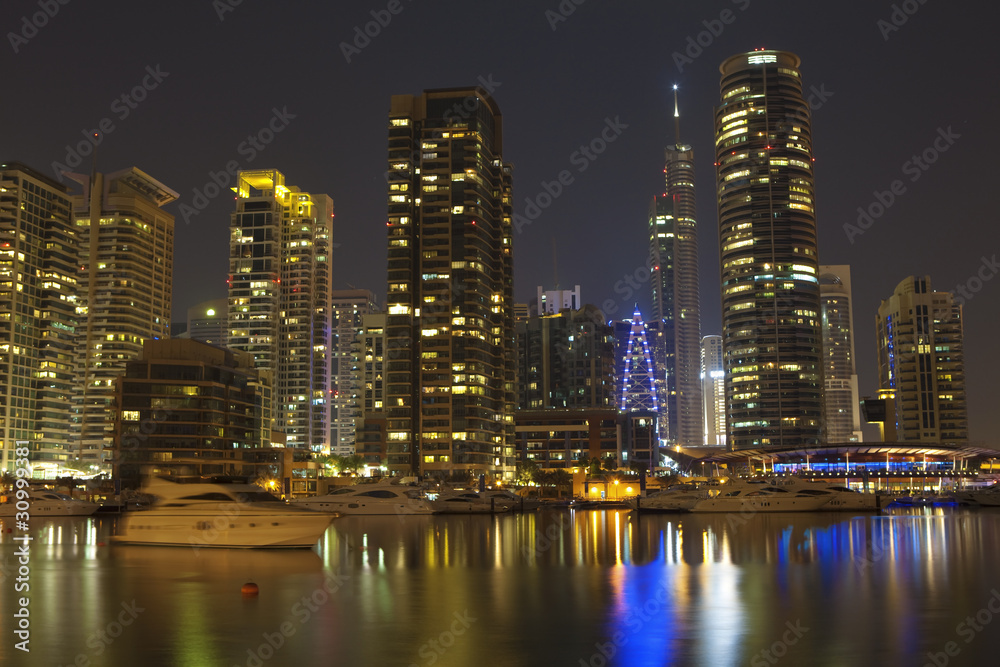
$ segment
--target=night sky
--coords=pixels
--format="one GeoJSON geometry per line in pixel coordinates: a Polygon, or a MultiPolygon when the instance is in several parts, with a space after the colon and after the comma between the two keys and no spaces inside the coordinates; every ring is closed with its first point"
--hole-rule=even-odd
{"type": "MultiPolygon", "coordinates": [[[[799,54],[806,95],[812,95],[820,263],[851,265],[861,395],[878,389],[874,330],[878,302],[908,275],[929,274],[936,290],[970,289],[965,307],[970,439],[999,447],[1000,411],[995,409],[995,378],[1000,376],[1000,252],[994,189],[997,118],[1000,117],[995,30],[1000,10],[993,4],[906,1],[766,2],[762,0],[715,0],[710,2],[488,1],[429,0],[264,3],[258,0],[181,1],[165,3],[46,1],[59,8],[27,29],[22,18],[41,12],[38,1],[5,1],[1,160],[18,160],[54,176],[53,162],[72,167],[78,141],[106,120],[98,160],[100,170],[108,172],[135,165],[178,192],[181,199],[167,207],[176,217],[174,321],[184,320],[188,306],[226,295],[228,223],[233,204],[229,189],[202,200],[212,171],[221,179],[229,162],[241,168],[277,168],[304,191],[329,194],[335,200],[335,288],[370,288],[384,299],[386,190],[386,118],[391,94],[418,94],[424,89],[489,84],[504,116],[504,158],[514,165],[515,212],[524,215],[527,200],[545,192],[542,183],[569,169],[574,181],[515,236],[515,300],[528,302],[537,286],[581,284],[583,300],[600,306],[611,299],[616,319],[630,314],[633,301],[649,312],[649,283],[634,291],[624,282],[644,266],[647,254],[646,222],[651,195],[661,190],[664,146],[674,142],[671,85],[680,86],[683,141],[693,145],[698,162],[702,334],[720,333],[717,213],[714,201],[713,106],[718,103],[719,65],[728,56],[766,46],[799,54]],[[877,203],[876,191],[889,191],[896,180],[895,201],[862,233],[849,236],[844,224],[857,224],[858,210],[877,203]],[[614,123],[619,133],[593,161],[573,154],[614,123]],[[376,33],[373,12],[387,24],[376,35],[355,43],[356,28],[376,33]],[[935,161],[924,169],[910,161],[926,151],[935,161]],[[272,123],[280,132],[247,141],[272,123]]],[[[90,172],[92,156],[78,169],[90,172]]]]}

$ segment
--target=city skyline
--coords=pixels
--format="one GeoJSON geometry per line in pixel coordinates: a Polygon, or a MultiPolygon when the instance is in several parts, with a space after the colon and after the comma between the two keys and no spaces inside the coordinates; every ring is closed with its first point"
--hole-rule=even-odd
{"type": "MultiPolygon", "coordinates": [[[[711,154],[711,109],[718,97],[718,66],[726,57],[762,46],[790,51],[801,56],[803,81],[814,118],[820,263],[852,265],[860,394],[874,396],[878,385],[874,324],[878,303],[906,275],[930,275],[937,289],[956,291],[966,303],[970,440],[991,442],[999,420],[988,408],[988,382],[997,369],[987,337],[997,326],[1000,284],[994,284],[996,233],[989,229],[989,195],[976,185],[975,175],[989,163],[987,146],[964,138],[986,130],[999,101],[993,91],[971,96],[978,74],[958,64],[987,58],[984,22],[959,11],[925,5],[899,26],[890,22],[891,6],[860,4],[810,8],[804,30],[798,5],[739,2],[665,8],[646,2],[624,9],[589,2],[559,20],[545,14],[556,7],[464,8],[464,19],[450,18],[454,4],[408,5],[348,60],[339,44],[353,42],[356,27],[372,21],[372,6],[351,2],[317,11],[311,21],[330,39],[326,50],[297,45],[279,57],[250,54],[252,68],[284,76],[289,84],[268,95],[225,79],[222,54],[270,24],[268,12],[244,3],[221,15],[204,3],[179,4],[177,17],[161,17],[162,36],[129,30],[150,17],[147,10],[122,3],[95,17],[69,5],[16,51],[11,86],[39,94],[41,84],[74,91],[74,110],[25,104],[7,110],[5,120],[19,131],[6,140],[4,159],[19,160],[51,176],[53,162],[87,173],[93,156],[76,146],[106,118],[97,167],[108,172],[136,165],[182,195],[166,209],[177,217],[174,322],[192,305],[224,295],[230,202],[211,174],[223,181],[228,166],[281,169],[308,191],[328,192],[338,203],[334,237],[334,285],[382,290],[384,270],[384,121],[389,94],[480,82],[499,103],[506,117],[505,157],[515,164],[513,212],[529,222],[515,230],[515,301],[527,302],[536,285],[551,281],[551,238],[559,238],[558,261],[562,283],[580,283],[587,303],[615,305],[608,319],[626,318],[635,301],[648,313],[648,286],[633,248],[643,244],[648,193],[658,191],[663,146],[672,143],[672,84],[680,85],[685,139],[699,156],[711,154]],[[295,87],[321,68],[340,89],[352,91],[352,105],[325,105],[295,87]],[[421,27],[451,22],[456,43],[417,46],[421,27]],[[115,44],[83,41],[77,26],[94,20],[120,36],[115,44]],[[183,54],[173,42],[183,28],[194,46],[183,54]],[[475,40],[457,28],[476,23],[484,30],[475,40]],[[512,57],[501,45],[515,40],[527,45],[512,57]],[[87,64],[69,55],[84,48],[93,50],[87,64]],[[447,54],[479,43],[458,62],[447,54]],[[134,55],[125,62],[118,56],[124,47],[134,55]],[[923,46],[944,41],[932,54],[923,46]],[[324,158],[308,155],[320,144],[324,158]],[[940,235],[941,220],[953,234],[940,235]],[[649,58],[653,42],[663,47],[649,58]]],[[[721,331],[714,191],[703,187],[698,193],[702,334],[721,331]]],[[[706,160],[696,166],[699,183],[712,183],[714,169],[706,160]]],[[[31,15],[34,3],[12,6],[12,16],[31,15]]]]}

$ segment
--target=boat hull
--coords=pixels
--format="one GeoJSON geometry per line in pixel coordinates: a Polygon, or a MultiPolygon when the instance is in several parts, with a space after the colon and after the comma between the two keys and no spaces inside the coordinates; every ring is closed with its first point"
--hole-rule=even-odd
{"type": "MultiPolygon", "coordinates": [[[[51,516],[90,516],[98,510],[99,505],[84,501],[73,500],[64,502],[48,501],[29,502],[29,507],[27,511],[32,518],[51,516]]],[[[0,508],[0,517],[13,517],[17,512],[16,503],[4,503],[0,508]]]]}
{"type": "Polygon", "coordinates": [[[333,515],[303,511],[283,512],[264,512],[244,511],[235,516],[221,508],[218,512],[200,511],[146,511],[131,513],[123,517],[119,534],[110,539],[117,544],[160,546],[180,546],[196,548],[309,548],[315,545],[334,519],[333,515]]]}
{"type": "Polygon", "coordinates": [[[511,512],[511,507],[498,503],[492,505],[488,502],[478,501],[471,501],[438,500],[430,502],[436,513],[445,514],[486,514],[507,512],[511,512]]]}
{"type": "Polygon", "coordinates": [[[318,512],[336,513],[344,515],[426,515],[436,513],[428,501],[409,501],[375,502],[355,499],[330,501],[317,498],[301,499],[291,502],[295,506],[318,512]]]}

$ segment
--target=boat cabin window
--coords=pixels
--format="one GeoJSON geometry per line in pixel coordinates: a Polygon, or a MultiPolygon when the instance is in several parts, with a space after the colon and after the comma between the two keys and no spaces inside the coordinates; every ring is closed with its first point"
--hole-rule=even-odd
{"type": "Polygon", "coordinates": [[[210,501],[231,502],[233,499],[225,493],[217,492],[210,492],[194,495],[181,497],[179,500],[191,500],[210,501]]]}
{"type": "Polygon", "coordinates": [[[329,493],[328,495],[343,495],[353,493],[357,490],[349,487],[347,488],[342,488],[335,491],[329,493]]]}
{"type": "Polygon", "coordinates": [[[398,495],[391,491],[387,490],[374,490],[356,494],[360,497],[387,498],[394,498],[398,495]]]}
{"type": "Polygon", "coordinates": [[[262,491],[258,492],[239,492],[236,499],[240,502],[281,502],[279,499],[269,492],[262,491]]]}

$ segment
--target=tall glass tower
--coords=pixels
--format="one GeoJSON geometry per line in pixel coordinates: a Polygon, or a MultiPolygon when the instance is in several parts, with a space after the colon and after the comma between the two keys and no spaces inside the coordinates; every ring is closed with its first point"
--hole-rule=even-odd
{"type": "Polygon", "coordinates": [[[273,412],[276,430],[285,433],[287,447],[329,452],[331,431],[330,415],[331,349],[330,309],[333,201],[326,194],[310,194],[286,183],[283,173],[274,169],[239,171],[236,190],[236,209],[230,216],[230,242],[228,316],[231,348],[253,353],[256,367],[274,373],[273,412]]]}
{"type": "Polygon", "coordinates": [[[440,478],[467,479],[481,474],[510,479],[514,473],[514,411],[516,404],[516,374],[512,279],[512,231],[511,166],[502,160],[502,117],[496,101],[480,88],[426,90],[422,95],[393,95],[388,122],[387,218],[388,272],[386,339],[387,463],[391,472],[416,472],[440,478]]]}
{"type": "Polygon", "coordinates": [[[655,196],[651,204],[649,218],[650,250],[653,261],[651,282],[653,303],[653,320],[663,322],[663,331],[666,337],[663,363],[666,368],[664,399],[666,403],[662,408],[667,416],[665,427],[659,435],[669,443],[689,446],[702,444],[700,361],[701,340],[698,271],[698,253],[693,150],[690,145],[681,144],[679,132],[679,113],[675,88],[675,144],[665,150],[665,194],[655,196]]]}
{"type": "Polygon", "coordinates": [[[812,148],[809,106],[803,98],[798,56],[787,52],[764,50],[735,55],[721,64],[721,103],[715,111],[717,194],[719,211],[723,338],[729,440],[732,449],[773,448],[820,443],[823,414],[820,305],[812,148]]]}

